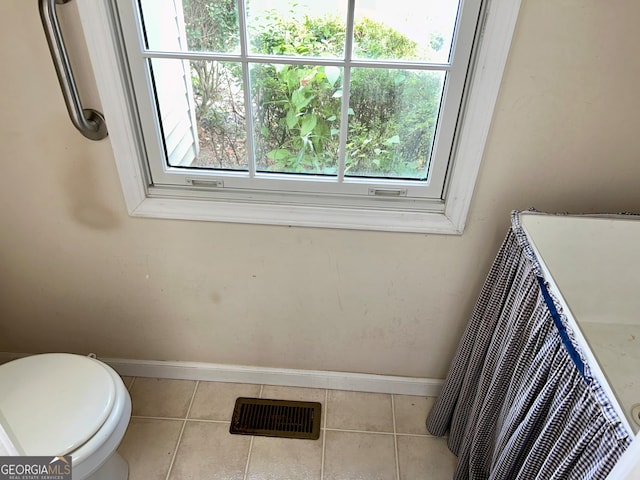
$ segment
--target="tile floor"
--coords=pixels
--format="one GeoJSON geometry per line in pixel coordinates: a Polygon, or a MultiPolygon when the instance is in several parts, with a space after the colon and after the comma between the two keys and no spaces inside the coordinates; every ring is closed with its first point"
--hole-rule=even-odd
{"type": "Polygon", "coordinates": [[[132,399],[132,416],[130,424],[119,450],[130,466],[130,480],[367,480],[384,480],[451,479],[456,459],[447,449],[445,439],[430,436],[423,423],[434,399],[424,397],[258,385],[124,377],[132,399]],[[229,434],[229,425],[235,401],[238,396],[310,401],[322,403],[322,432],[319,440],[287,439],[229,434]]]}

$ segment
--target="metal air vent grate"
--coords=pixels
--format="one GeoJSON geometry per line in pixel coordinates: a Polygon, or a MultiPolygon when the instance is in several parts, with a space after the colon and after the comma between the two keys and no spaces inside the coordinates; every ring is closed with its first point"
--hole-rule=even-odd
{"type": "Polygon", "coordinates": [[[306,402],[239,397],[236,402],[229,433],[238,434],[307,439],[318,439],[320,435],[321,404],[316,402],[306,402]]]}

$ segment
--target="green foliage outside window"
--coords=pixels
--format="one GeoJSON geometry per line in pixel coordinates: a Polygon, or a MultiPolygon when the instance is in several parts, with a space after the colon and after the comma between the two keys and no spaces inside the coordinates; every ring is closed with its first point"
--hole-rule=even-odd
{"type": "MultiPolygon", "coordinates": [[[[346,150],[346,175],[421,178],[425,175],[432,146],[442,87],[442,76],[434,72],[380,68],[354,68],[351,72],[348,132],[346,150]]],[[[343,73],[341,68],[330,66],[267,64],[253,64],[251,70],[251,94],[255,128],[254,138],[258,169],[270,171],[329,174],[337,172],[343,73]]],[[[243,133],[239,132],[245,109],[240,87],[242,83],[240,64],[216,62],[191,61],[197,120],[200,126],[228,158],[228,163],[246,164],[243,133]]],[[[329,16],[291,20],[271,11],[259,24],[250,27],[251,52],[260,54],[340,58],[344,55],[345,26],[338,18],[329,16]]],[[[184,0],[186,27],[190,50],[231,52],[238,47],[237,13],[234,0],[211,1],[203,0],[184,0]]],[[[418,54],[416,43],[382,23],[365,18],[354,25],[354,57],[364,59],[416,59],[418,54]]]]}

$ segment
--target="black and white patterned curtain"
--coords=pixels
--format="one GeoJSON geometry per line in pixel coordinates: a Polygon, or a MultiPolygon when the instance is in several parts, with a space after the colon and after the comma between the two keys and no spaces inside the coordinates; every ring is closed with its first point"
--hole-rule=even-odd
{"type": "Polygon", "coordinates": [[[519,215],[514,212],[512,227],[502,245],[484,285],[467,328],[460,343],[441,393],[427,419],[427,428],[434,435],[441,436],[449,432],[448,446],[458,458],[455,480],[604,479],[630,443],[630,439],[598,382],[592,375],[557,302],[548,291],[537,261],[519,224],[519,215]]]}

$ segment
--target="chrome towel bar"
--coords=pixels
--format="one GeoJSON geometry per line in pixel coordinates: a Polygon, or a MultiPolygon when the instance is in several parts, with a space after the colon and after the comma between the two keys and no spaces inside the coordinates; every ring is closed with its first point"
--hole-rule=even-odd
{"type": "Polygon", "coordinates": [[[103,115],[98,111],[91,109],[83,109],[78,93],[72,70],[61,33],[60,26],[56,14],[55,4],[65,4],[71,0],[39,0],[40,15],[53,61],[69,115],[74,126],[87,138],[93,140],[101,140],[108,135],[106,124],[103,115]]]}

